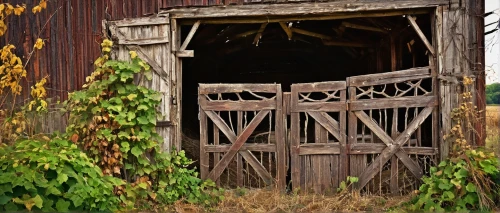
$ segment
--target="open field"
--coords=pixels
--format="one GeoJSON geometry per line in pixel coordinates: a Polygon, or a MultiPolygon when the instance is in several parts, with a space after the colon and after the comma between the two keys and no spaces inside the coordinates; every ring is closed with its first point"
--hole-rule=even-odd
{"type": "Polygon", "coordinates": [[[487,147],[492,149],[496,151],[498,155],[499,153],[500,155],[500,105],[489,105],[491,106],[487,106],[486,116],[487,134],[486,143],[487,147]]]}

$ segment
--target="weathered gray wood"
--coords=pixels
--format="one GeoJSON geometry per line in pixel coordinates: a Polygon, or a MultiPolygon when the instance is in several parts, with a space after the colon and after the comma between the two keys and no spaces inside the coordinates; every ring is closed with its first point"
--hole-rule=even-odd
{"type": "Polygon", "coordinates": [[[115,22],[117,27],[130,27],[137,26],[156,25],[160,25],[169,24],[171,20],[167,17],[146,17],[144,18],[126,18],[122,20],[117,21],[113,21],[115,22]]]}
{"type": "MultiPolygon", "coordinates": [[[[232,18],[228,17],[216,18],[206,18],[202,19],[202,24],[252,24],[271,23],[275,23],[293,21],[321,20],[334,20],[345,19],[364,18],[387,17],[394,16],[427,14],[432,12],[432,8],[416,8],[411,10],[399,9],[380,11],[367,11],[362,13],[344,12],[337,12],[330,14],[326,15],[288,16],[269,16],[261,17],[263,16],[240,18],[232,18]]],[[[182,19],[181,24],[186,25],[191,25],[195,23],[195,19],[182,19]]],[[[252,34],[256,33],[256,31],[252,34]]]]}
{"type": "MultiPolygon", "coordinates": [[[[349,155],[354,155],[378,154],[382,153],[385,148],[387,148],[387,145],[383,144],[371,143],[359,143],[351,145],[350,146],[349,155]]],[[[404,147],[400,148],[403,149],[405,153],[414,155],[428,155],[430,156],[435,155],[438,153],[436,148],[428,147],[404,147]]],[[[415,139],[411,139],[409,143],[416,143],[417,141],[415,139]]]]}
{"type": "Polygon", "coordinates": [[[423,42],[424,44],[427,48],[429,52],[433,55],[435,55],[435,51],[434,48],[426,37],[425,35],[420,28],[416,22],[414,17],[410,15],[409,15],[407,16],[406,16],[410,24],[417,33],[420,38],[423,42]]]}
{"type": "Polygon", "coordinates": [[[425,8],[430,8],[447,4],[449,1],[441,0],[422,0],[418,1],[397,1],[389,3],[378,1],[358,1],[354,2],[350,1],[342,1],[318,3],[280,4],[239,5],[210,7],[204,8],[179,8],[163,11],[160,13],[169,13],[172,18],[202,18],[225,17],[238,17],[261,16],[288,16],[319,15],[326,15],[333,14],[337,12],[358,12],[367,11],[390,10],[402,9],[425,8]]]}
{"type": "Polygon", "coordinates": [[[291,111],[294,112],[335,112],[344,111],[348,108],[347,107],[345,102],[302,102],[304,103],[299,103],[294,107],[292,107],[291,111]]]}
{"type": "Polygon", "coordinates": [[[164,44],[169,43],[169,39],[168,36],[164,36],[166,37],[161,37],[143,38],[131,39],[127,38],[119,39],[117,43],[123,45],[145,45],[160,44],[164,44]]]}
{"type": "Polygon", "coordinates": [[[349,86],[366,86],[386,84],[403,82],[405,81],[421,79],[426,78],[430,78],[430,67],[422,67],[420,68],[411,68],[411,69],[392,72],[381,73],[365,75],[352,77],[349,78],[349,86]]]}
{"type": "MultiPolygon", "coordinates": [[[[213,125],[213,133],[214,141],[213,146],[215,147],[219,147],[220,136],[220,132],[217,126],[215,125],[213,125]]],[[[215,152],[214,155],[214,164],[213,166],[217,165],[220,160],[221,156],[221,152],[228,152],[226,151],[221,151],[219,152],[215,152]]],[[[209,145],[205,147],[205,152],[211,152],[210,149],[209,145]]],[[[215,181],[216,185],[220,187],[220,178],[215,181]]],[[[230,147],[231,146],[228,146],[228,150],[230,147]]]]}
{"type": "Polygon", "coordinates": [[[279,190],[283,192],[286,190],[286,164],[287,164],[285,143],[286,139],[285,131],[286,125],[284,122],[284,116],[283,101],[283,95],[281,85],[277,85],[276,104],[277,105],[275,113],[275,126],[276,148],[277,149],[276,154],[277,161],[276,163],[278,175],[277,173],[277,185],[279,190]]]}
{"type": "Polygon", "coordinates": [[[179,50],[179,51],[183,51],[186,50],[187,47],[194,36],[201,23],[201,22],[199,19],[192,27],[188,35],[184,41],[182,45],[179,50]]]}
{"type": "Polygon", "coordinates": [[[204,111],[200,108],[199,110],[200,116],[200,170],[201,178],[205,180],[208,176],[209,172],[209,156],[208,152],[206,152],[205,148],[208,144],[208,139],[207,132],[206,130],[208,126],[207,123],[207,116],[204,111]]]}
{"type": "MultiPolygon", "coordinates": [[[[332,168],[335,168],[338,164],[338,168],[337,172],[338,174],[336,177],[336,181],[334,178],[334,187],[338,187],[340,182],[346,179],[348,175],[348,171],[349,165],[348,166],[347,147],[347,130],[346,126],[347,118],[346,111],[341,111],[343,112],[339,112],[339,120],[340,126],[339,137],[341,138],[338,138],[340,142],[340,155],[338,158],[334,157],[333,165],[332,163],[332,168]]],[[[340,97],[340,101],[344,101],[344,103],[347,99],[346,95],[347,91],[342,89],[340,97]]]]}
{"type": "Polygon", "coordinates": [[[276,109],[276,100],[249,101],[208,101],[205,99],[199,101],[202,106],[203,110],[214,111],[250,111],[269,110],[276,109]]]}
{"type": "MultiPolygon", "coordinates": [[[[257,173],[263,180],[266,184],[270,185],[272,182],[272,177],[263,166],[252,153],[248,151],[244,152],[240,152],[240,153],[245,160],[252,166],[257,173]]],[[[238,137],[236,135],[218,115],[212,111],[206,111],[207,116],[208,116],[211,120],[230,141],[232,143],[234,143],[238,137]]]]}
{"type": "Polygon", "coordinates": [[[409,97],[389,98],[371,99],[354,101],[349,104],[349,109],[352,110],[357,111],[361,110],[380,109],[399,108],[416,107],[437,106],[437,97],[433,96],[420,96],[418,97],[409,97]]]}
{"type": "Polygon", "coordinates": [[[301,83],[293,84],[292,87],[293,87],[298,91],[297,94],[300,93],[319,92],[330,91],[345,90],[346,88],[346,82],[344,81],[327,81],[327,82],[307,83],[301,83]]]}
{"type": "Polygon", "coordinates": [[[181,51],[175,51],[175,56],[179,58],[194,57],[194,50],[185,50],[181,51]]]}
{"type": "Polygon", "coordinates": [[[127,48],[132,51],[134,51],[137,53],[138,57],[145,61],[146,63],[150,65],[153,71],[159,75],[166,81],[168,82],[169,81],[169,77],[167,73],[165,71],[155,60],[151,58],[149,54],[146,53],[144,49],[139,46],[132,45],[128,45],[127,48]]]}
{"type": "MultiPolygon", "coordinates": [[[[291,170],[292,186],[293,190],[299,189],[302,186],[301,181],[301,173],[303,166],[300,160],[301,159],[299,155],[300,151],[300,113],[296,112],[291,112],[290,148],[291,164],[291,170]]],[[[297,88],[292,85],[291,90],[291,95],[290,108],[296,107],[298,100],[298,93],[297,88]]]]}
{"type": "MultiPolygon", "coordinates": [[[[326,113],[312,112],[307,112],[310,116],[314,118],[319,125],[324,128],[331,134],[340,141],[342,139],[341,134],[343,134],[340,130],[340,126],[339,122],[338,122],[332,118],[326,113]]],[[[322,131],[318,133],[322,134],[322,131]]]]}
{"type": "MultiPolygon", "coordinates": [[[[388,135],[386,134],[384,130],[375,123],[366,113],[362,111],[358,111],[354,112],[357,117],[375,134],[387,145],[388,149],[398,149],[401,145],[398,144],[406,143],[409,139],[413,133],[423,121],[427,118],[428,114],[425,114],[426,110],[424,110],[423,114],[420,114],[409,126],[401,135],[403,136],[405,135],[407,136],[406,141],[403,141],[404,138],[397,137],[395,141],[388,135]],[[416,129],[411,129],[411,124],[415,125],[416,121],[421,122],[414,128],[416,129]],[[420,121],[417,119],[423,119],[420,121]]],[[[415,172],[414,174],[418,179],[422,172],[418,165],[417,165],[410,159],[408,155],[402,152],[394,152],[397,156],[407,167],[410,171],[415,172]]],[[[384,165],[388,161],[384,161],[380,166],[384,165]]],[[[433,109],[433,107],[429,107],[425,109],[433,109]]],[[[374,168],[380,168],[379,166],[374,168]]],[[[377,164],[378,162],[373,161],[377,164]]],[[[393,157],[389,156],[388,158],[393,157]]],[[[394,153],[390,154],[393,155],[394,153]]]]}
{"type": "MultiPolygon", "coordinates": [[[[402,157],[404,156],[408,157],[408,155],[402,152],[400,148],[405,143],[409,140],[410,137],[415,131],[433,111],[434,107],[427,107],[408,125],[407,129],[398,136],[394,142],[389,145],[368,167],[361,175],[359,179],[359,183],[356,187],[360,188],[364,187],[373,176],[377,173],[379,168],[385,164],[394,154],[401,153],[398,157],[402,160],[405,165],[411,171],[415,177],[420,178],[422,175],[422,171],[410,158],[410,162],[405,162],[402,157]]],[[[392,137],[390,140],[392,141],[392,137]]]]}
{"type": "Polygon", "coordinates": [[[277,88],[275,84],[199,84],[200,90],[199,89],[200,94],[209,94],[232,93],[240,93],[244,92],[249,91],[256,93],[276,93],[277,88]]]}
{"type": "MultiPolygon", "coordinates": [[[[243,131],[234,142],[231,147],[229,151],[225,154],[217,165],[213,168],[208,177],[210,179],[215,180],[220,177],[225,168],[227,167],[234,157],[238,152],[238,151],[243,145],[250,135],[255,129],[257,126],[270,112],[269,110],[263,110],[258,113],[255,117],[243,131]]],[[[266,184],[269,184],[271,181],[267,180],[266,184]]],[[[266,182],[266,178],[261,176],[266,182]]]]}
{"type": "MultiPolygon", "coordinates": [[[[176,143],[178,151],[182,150],[181,149],[182,133],[182,120],[181,118],[182,110],[182,63],[181,58],[178,57],[173,53],[171,55],[171,63],[172,81],[171,88],[172,92],[171,95],[173,96],[168,98],[173,101],[173,108],[171,117],[174,118],[177,125],[175,129],[175,133],[176,143]]],[[[171,50],[174,52],[180,49],[181,42],[181,26],[178,24],[176,19],[171,19],[171,50]]]]}
{"type": "MultiPolygon", "coordinates": [[[[239,187],[243,187],[243,164],[243,160],[241,154],[237,153],[236,156],[237,167],[236,171],[237,179],[237,186],[239,187]]],[[[239,137],[242,135],[243,131],[243,113],[242,111],[238,111],[237,114],[237,136],[239,137]]]]}
{"type": "Polygon", "coordinates": [[[305,144],[300,146],[299,151],[299,155],[336,155],[340,154],[340,144],[338,143],[334,144],[330,143],[325,143],[327,144],[305,144]]]}
{"type": "MultiPolygon", "coordinates": [[[[240,152],[246,151],[259,152],[276,152],[276,145],[274,144],[245,144],[240,148],[240,152]]],[[[207,145],[205,148],[205,152],[216,153],[228,152],[230,149],[232,145],[228,144],[223,144],[225,145],[207,145]]]]}

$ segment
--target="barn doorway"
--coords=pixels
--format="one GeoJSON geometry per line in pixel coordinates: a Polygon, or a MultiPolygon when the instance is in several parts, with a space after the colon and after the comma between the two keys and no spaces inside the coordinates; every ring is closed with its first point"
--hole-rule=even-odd
{"type": "MultiPolygon", "coordinates": [[[[293,84],[333,81],[345,81],[350,77],[388,72],[429,66],[428,48],[409,23],[406,16],[328,20],[292,21],[273,23],[247,24],[202,24],[188,46],[196,55],[192,58],[183,58],[182,63],[183,71],[182,94],[182,117],[183,147],[191,158],[198,160],[202,157],[199,152],[200,127],[199,102],[198,96],[199,84],[279,84],[283,92],[290,92],[293,84]]],[[[269,184],[250,171],[246,171],[245,177],[240,177],[237,172],[251,168],[247,165],[240,165],[236,160],[228,165],[228,170],[223,178],[227,180],[221,184],[230,187],[244,186],[251,187],[261,187],[269,184]]],[[[398,110],[387,114],[387,110],[369,111],[369,116],[374,120],[398,116],[401,119],[385,121],[385,131],[390,133],[386,126],[408,119],[408,114],[418,114],[418,110],[398,110]]],[[[276,114],[271,113],[268,120],[259,124],[251,136],[253,140],[260,140],[271,144],[271,135],[274,131],[276,114]]],[[[389,163],[380,166],[390,174],[388,179],[380,170],[380,179],[369,182],[365,188],[391,191],[390,183],[385,189],[378,187],[391,181],[391,172],[400,169],[389,163]]],[[[299,118],[303,123],[298,127],[305,130],[299,136],[305,140],[315,141],[315,119],[308,119],[306,114],[301,114],[299,118]]],[[[432,38],[431,16],[427,14],[413,16],[425,37],[432,38]]],[[[244,117],[250,120],[254,117],[229,113],[222,117],[238,133],[238,120],[244,117]]],[[[361,122],[355,127],[361,136],[360,140],[374,141],[373,132],[361,122]]],[[[261,162],[269,162],[267,170],[273,173],[274,156],[261,151],[254,156],[261,162]]],[[[422,137],[426,147],[433,147],[433,135],[432,128],[419,128],[422,137]]],[[[351,161],[367,165],[381,153],[372,153],[372,155],[354,156],[351,161]]],[[[432,79],[420,82],[422,88],[432,91],[432,79]]],[[[182,40],[188,36],[191,25],[182,26],[182,40]]],[[[286,170],[289,182],[291,175],[288,157],[286,170]]],[[[362,175],[362,170],[347,171],[352,175],[362,175]]],[[[423,125],[432,126],[432,120],[427,120],[423,125]]],[[[291,119],[285,119],[285,126],[290,126],[291,119]]],[[[272,98],[260,93],[257,97],[272,98]]],[[[313,94],[314,99],[322,94],[313,94]]],[[[409,125],[403,121],[400,126],[409,125]]],[[[230,99],[240,98],[233,95],[230,99]]],[[[238,154],[235,159],[243,158],[238,154]]],[[[393,87],[389,90],[400,90],[393,87]]],[[[201,166],[197,160],[197,168],[201,166]]],[[[210,125],[206,128],[214,129],[210,125]]],[[[214,139],[212,133],[209,138],[214,139]]],[[[304,159],[304,163],[311,160],[304,159]]],[[[378,125],[384,124],[381,120],[378,125]]]]}

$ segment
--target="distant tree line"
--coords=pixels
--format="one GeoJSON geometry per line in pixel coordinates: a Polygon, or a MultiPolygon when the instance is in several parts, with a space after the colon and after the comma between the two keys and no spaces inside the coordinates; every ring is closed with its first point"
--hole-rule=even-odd
{"type": "Polygon", "coordinates": [[[486,88],[487,104],[500,104],[500,83],[492,83],[494,84],[487,85],[486,88]]]}

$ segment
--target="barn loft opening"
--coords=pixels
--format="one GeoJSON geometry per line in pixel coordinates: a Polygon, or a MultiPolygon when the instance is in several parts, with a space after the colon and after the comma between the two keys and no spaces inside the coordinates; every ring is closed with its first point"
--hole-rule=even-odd
{"type": "MultiPolygon", "coordinates": [[[[182,59],[182,127],[184,138],[183,147],[194,160],[199,159],[199,150],[197,146],[200,130],[198,95],[198,87],[200,83],[280,83],[284,92],[289,92],[291,84],[330,81],[345,81],[348,77],[407,69],[415,67],[429,66],[428,50],[405,16],[387,17],[356,18],[337,20],[324,20],[290,21],[278,23],[243,24],[201,24],[187,49],[194,50],[194,57],[182,59]]],[[[414,15],[423,34],[428,38],[432,38],[431,19],[430,14],[414,15]]],[[[184,25],[181,30],[182,41],[187,37],[192,25],[184,25]]],[[[267,131],[269,125],[259,125],[262,131],[267,131]]],[[[404,120],[405,113],[400,114],[404,120]]]]}

